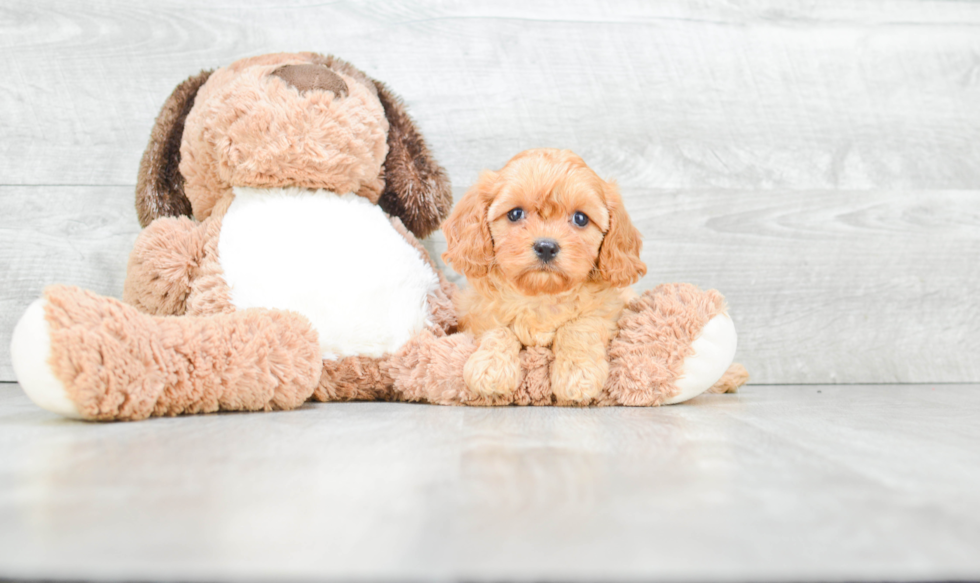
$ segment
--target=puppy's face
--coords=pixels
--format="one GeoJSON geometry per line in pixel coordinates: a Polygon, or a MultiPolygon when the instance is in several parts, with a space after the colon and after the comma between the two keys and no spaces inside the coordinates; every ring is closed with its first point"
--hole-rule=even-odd
{"type": "Polygon", "coordinates": [[[494,258],[499,271],[521,291],[529,295],[558,293],[584,283],[596,265],[603,236],[609,225],[609,213],[605,206],[603,192],[604,182],[577,157],[570,153],[528,153],[513,160],[498,173],[497,182],[499,188],[486,214],[494,247],[494,258]]]}
{"type": "Polygon", "coordinates": [[[640,238],[625,212],[615,186],[602,180],[577,156],[569,150],[528,150],[516,156],[499,172],[486,172],[459,203],[444,227],[449,247],[444,257],[469,278],[497,275],[506,279],[525,295],[560,293],[592,280],[606,281],[615,286],[628,285],[645,273],[645,266],[639,258],[640,238]]]}

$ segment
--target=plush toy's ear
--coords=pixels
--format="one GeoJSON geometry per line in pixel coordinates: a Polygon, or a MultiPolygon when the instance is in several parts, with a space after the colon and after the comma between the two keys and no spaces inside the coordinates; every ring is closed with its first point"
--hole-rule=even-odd
{"type": "Polygon", "coordinates": [[[186,118],[193,105],[197,92],[213,71],[203,71],[178,85],[164,104],[151,132],[150,140],[141,160],[136,189],[136,208],[141,226],[145,227],[157,217],[192,216],[191,204],[184,193],[184,178],[179,171],[181,141],[186,118]]]}
{"type": "Polygon", "coordinates": [[[447,216],[452,205],[452,194],[449,181],[444,170],[432,157],[420,133],[407,113],[401,100],[387,89],[383,83],[374,80],[378,95],[390,126],[387,141],[389,149],[385,163],[385,189],[377,204],[390,215],[398,217],[409,230],[421,240],[438,227],[443,219],[447,216]]]}
{"type": "Polygon", "coordinates": [[[605,201],[609,214],[609,227],[602,241],[597,264],[598,274],[600,278],[617,287],[623,287],[633,284],[646,273],[647,267],[640,257],[642,242],[641,234],[633,225],[625,209],[616,184],[612,182],[606,182],[603,188],[605,201]]]}
{"type": "Polygon", "coordinates": [[[460,200],[442,227],[447,243],[447,249],[442,256],[443,260],[451,264],[454,269],[468,278],[479,278],[487,275],[494,258],[493,242],[488,222],[488,210],[496,192],[497,173],[485,171],[478,180],[460,200]]]}

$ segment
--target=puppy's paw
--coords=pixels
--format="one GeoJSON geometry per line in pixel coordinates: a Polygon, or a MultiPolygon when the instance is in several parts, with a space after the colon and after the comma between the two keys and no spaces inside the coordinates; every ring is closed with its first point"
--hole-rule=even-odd
{"type": "Polygon", "coordinates": [[[577,403],[588,401],[598,396],[602,389],[608,376],[609,368],[608,364],[605,360],[595,361],[557,356],[552,365],[550,375],[552,392],[558,399],[577,403]]]}
{"type": "Polygon", "coordinates": [[[506,353],[495,350],[488,350],[481,348],[472,354],[465,364],[463,370],[463,376],[466,386],[472,391],[482,396],[499,395],[510,395],[518,388],[522,380],[520,360],[506,353]]]}

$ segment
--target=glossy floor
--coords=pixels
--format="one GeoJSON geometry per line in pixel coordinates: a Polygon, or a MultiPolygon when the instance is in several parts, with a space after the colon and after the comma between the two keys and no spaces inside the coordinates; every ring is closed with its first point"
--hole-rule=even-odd
{"type": "Polygon", "coordinates": [[[740,394],[703,397],[684,405],[654,409],[455,408],[387,403],[314,404],[294,412],[214,415],[110,424],[65,421],[33,407],[14,383],[0,385],[0,578],[184,580],[462,579],[867,580],[980,578],[980,385],[748,386],[740,394]]]}

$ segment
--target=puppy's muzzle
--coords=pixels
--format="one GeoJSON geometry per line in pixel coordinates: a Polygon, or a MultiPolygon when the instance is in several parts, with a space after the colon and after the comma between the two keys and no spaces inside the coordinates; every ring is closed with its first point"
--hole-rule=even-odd
{"type": "Polygon", "coordinates": [[[559,252],[560,248],[556,240],[550,239],[537,239],[534,243],[532,247],[535,253],[540,260],[547,263],[553,260],[559,252]]]}

